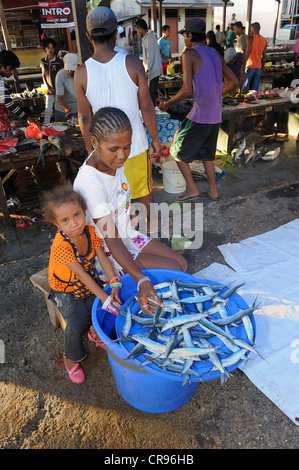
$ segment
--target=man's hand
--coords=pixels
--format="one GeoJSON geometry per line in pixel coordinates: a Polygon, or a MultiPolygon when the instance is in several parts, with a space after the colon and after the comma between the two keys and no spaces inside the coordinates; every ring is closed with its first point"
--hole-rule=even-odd
{"type": "Polygon", "coordinates": [[[157,102],[159,109],[166,112],[169,106],[168,102],[160,98],[159,99],[158,97],[157,102]]]}
{"type": "Polygon", "coordinates": [[[67,108],[66,112],[65,110],[65,115],[67,116],[73,112],[73,109],[71,108],[67,108]]]}
{"type": "Polygon", "coordinates": [[[158,141],[152,140],[151,147],[152,145],[152,149],[151,156],[153,159],[157,159],[160,155],[161,151],[161,145],[159,139],[158,141]]]}
{"type": "Polygon", "coordinates": [[[30,126],[30,124],[34,124],[39,127],[41,126],[41,123],[40,122],[35,120],[30,117],[27,118],[27,122],[30,126]]]}

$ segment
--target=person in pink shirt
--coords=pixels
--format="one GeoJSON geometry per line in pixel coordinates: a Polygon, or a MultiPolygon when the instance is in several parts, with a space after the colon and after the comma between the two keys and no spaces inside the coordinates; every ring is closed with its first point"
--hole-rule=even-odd
{"type": "Polygon", "coordinates": [[[294,74],[294,79],[299,79],[299,36],[295,44],[293,49],[294,55],[294,67],[295,65],[294,74]]]}

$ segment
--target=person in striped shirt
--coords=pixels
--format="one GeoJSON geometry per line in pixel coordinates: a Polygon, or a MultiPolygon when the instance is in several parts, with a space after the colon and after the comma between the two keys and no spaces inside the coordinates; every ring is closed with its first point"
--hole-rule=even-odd
{"type": "Polygon", "coordinates": [[[0,52],[0,117],[1,129],[9,132],[10,128],[9,114],[12,113],[17,116],[17,117],[26,121],[29,123],[35,122],[29,115],[16,104],[15,104],[10,95],[10,92],[8,84],[5,79],[11,77],[16,69],[21,65],[18,58],[12,51],[4,50],[0,52]]]}

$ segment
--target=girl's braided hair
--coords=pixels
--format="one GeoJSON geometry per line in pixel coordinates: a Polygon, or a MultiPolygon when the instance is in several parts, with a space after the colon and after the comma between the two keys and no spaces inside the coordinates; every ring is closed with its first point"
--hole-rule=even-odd
{"type": "Polygon", "coordinates": [[[41,209],[45,218],[46,222],[54,222],[56,219],[55,212],[55,208],[69,202],[77,202],[81,206],[83,210],[86,210],[86,203],[82,196],[74,190],[72,185],[70,182],[64,183],[66,184],[56,186],[51,190],[44,192],[41,198],[41,209]]]}
{"type": "Polygon", "coordinates": [[[111,107],[105,107],[98,110],[93,117],[91,125],[91,133],[100,143],[102,140],[106,140],[109,135],[121,132],[128,131],[132,132],[131,124],[129,119],[125,112],[117,108],[111,107]]]}

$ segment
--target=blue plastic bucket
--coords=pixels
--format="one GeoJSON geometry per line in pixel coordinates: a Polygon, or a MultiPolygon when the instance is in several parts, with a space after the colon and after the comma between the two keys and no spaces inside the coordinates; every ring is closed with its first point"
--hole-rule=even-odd
{"type": "MultiPolygon", "coordinates": [[[[97,334],[105,344],[110,364],[117,388],[120,394],[125,401],[133,407],[146,412],[155,413],[161,413],[173,411],[183,406],[191,400],[195,394],[199,386],[199,382],[195,382],[187,383],[182,387],[183,379],[177,380],[172,380],[167,377],[165,378],[161,375],[144,370],[136,360],[126,360],[128,352],[117,343],[113,343],[110,341],[116,338],[115,327],[116,316],[106,311],[101,309],[102,304],[100,300],[96,299],[93,306],[92,313],[92,322],[97,334]]],[[[185,278],[186,274],[176,271],[155,269],[157,270],[143,270],[144,274],[151,278],[151,281],[155,283],[160,282],[161,276],[169,278],[173,278],[179,275],[181,279],[185,278]]],[[[136,291],[136,282],[128,275],[124,275],[121,279],[123,286],[121,290],[120,296],[123,303],[136,291]]],[[[110,289],[108,285],[105,289],[109,294],[110,289]]]]}
{"type": "MultiPolygon", "coordinates": [[[[183,406],[193,398],[199,386],[199,379],[195,377],[183,385],[184,378],[171,372],[165,372],[155,365],[141,367],[140,359],[126,360],[129,352],[128,346],[133,343],[122,343],[112,342],[117,336],[115,325],[117,320],[117,329],[119,330],[123,317],[114,315],[101,308],[102,304],[99,299],[95,299],[92,311],[92,322],[97,334],[105,344],[110,364],[118,391],[125,401],[135,408],[152,413],[170,412],[183,406]]],[[[142,271],[155,284],[172,279],[178,279],[186,281],[206,282],[216,284],[212,281],[201,280],[189,274],[173,270],[154,269],[142,271]]],[[[120,297],[123,304],[131,298],[136,291],[136,282],[127,274],[120,278],[123,286],[120,292],[120,297]]],[[[206,367],[204,380],[210,380],[220,377],[217,371],[209,372],[212,366],[202,366],[206,367]]],[[[248,308],[246,303],[238,294],[233,294],[232,298],[238,298],[238,304],[240,308],[248,308]]],[[[104,289],[109,293],[111,288],[108,286],[104,289]]],[[[238,363],[228,371],[237,367],[238,363]]]]}

